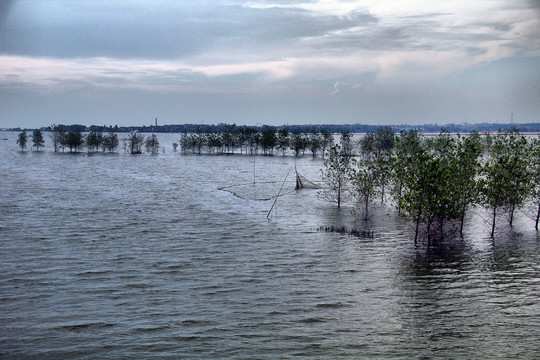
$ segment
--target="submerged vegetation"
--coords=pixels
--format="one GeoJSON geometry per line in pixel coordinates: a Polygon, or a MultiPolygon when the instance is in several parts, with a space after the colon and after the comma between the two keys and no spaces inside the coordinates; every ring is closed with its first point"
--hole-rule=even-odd
{"type": "Polygon", "coordinates": [[[351,236],[362,238],[375,238],[375,232],[371,230],[360,230],[352,228],[348,228],[344,226],[320,226],[317,230],[321,232],[345,234],[351,236]]]}
{"type": "MultiPolygon", "coordinates": [[[[85,134],[78,130],[66,132],[53,124],[50,138],[53,146],[54,152],[64,151],[68,147],[70,153],[79,153],[85,145],[88,153],[98,152],[101,148],[102,153],[116,151],[119,143],[117,133],[111,132],[104,134],[100,132],[91,131],[85,134]]],[[[39,152],[39,148],[44,146],[45,142],[43,134],[40,130],[34,130],[32,136],[33,145],[39,152]]],[[[24,132],[18,135],[21,137],[24,132]]]]}
{"type": "Polygon", "coordinates": [[[179,143],[182,153],[193,153],[200,154],[204,152],[211,154],[235,154],[233,153],[258,154],[260,150],[264,155],[270,155],[277,151],[284,155],[288,150],[292,151],[295,156],[305,155],[308,150],[315,159],[320,152],[324,158],[325,151],[333,144],[333,135],[324,129],[319,132],[314,129],[304,132],[297,131],[289,132],[285,129],[278,130],[272,126],[263,126],[261,131],[251,127],[238,127],[234,124],[231,125],[225,125],[222,132],[218,132],[212,131],[209,127],[205,130],[199,127],[194,133],[183,133],[180,138],[179,143]]]}
{"type": "Polygon", "coordinates": [[[325,163],[321,173],[326,187],[320,194],[322,198],[336,202],[339,208],[343,198],[348,196],[354,200],[353,211],[364,220],[369,220],[376,197],[391,204],[400,216],[414,225],[415,241],[422,232],[429,240],[442,237],[448,229],[463,232],[464,217],[471,208],[483,207],[489,210],[491,215],[486,221],[491,225],[490,235],[494,236],[499,215],[505,214],[511,227],[518,208],[533,218],[537,229],[540,216],[540,182],[540,141],[536,139],[528,140],[516,130],[482,135],[475,132],[465,136],[451,134],[444,130],[436,137],[426,137],[417,131],[402,132],[396,135],[388,127],[374,133],[368,133],[357,143],[359,152],[355,158],[338,147],[333,148],[333,153],[325,163]],[[387,197],[386,189],[391,189],[387,197]]]}
{"type": "MultiPolygon", "coordinates": [[[[224,125],[220,132],[199,128],[193,133],[182,133],[178,142],[173,144],[174,152],[179,145],[182,153],[207,154],[285,155],[289,153],[296,157],[308,154],[326,159],[320,173],[324,188],[318,193],[322,199],[334,203],[339,207],[348,202],[357,218],[367,222],[372,216],[374,207],[384,203],[391,206],[400,217],[412,224],[416,238],[426,236],[429,240],[442,237],[449,231],[462,233],[466,216],[473,208],[488,209],[490,216],[485,220],[493,237],[503,214],[511,227],[518,210],[533,220],[537,231],[540,220],[540,139],[522,136],[517,130],[481,134],[474,132],[466,135],[452,134],[443,129],[438,136],[425,136],[417,130],[402,131],[396,134],[391,127],[380,127],[374,132],[368,132],[358,140],[349,131],[343,131],[336,144],[332,134],[325,130],[308,129],[303,132],[264,126],[259,128],[224,125]]],[[[78,130],[66,131],[53,125],[50,135],[54,151],[77,153],[86,147],[88,154],[98,152],[116,152],[119,145],[118,134],[111,132],[91,131],[85,134],[78,130]]],[[[133,130],[122,142],[125,153],[142,154],[143,145],[148,153],[159,154],[160,144],[155,133],[147,137],[133,130]]],[[[33,146],[37,151],[45,145],[43,133],[37,129],[31,136],[33,146]]],[[[18,134],[17,143],[23,152],[29,139],[26,130],[18,134]]]]}

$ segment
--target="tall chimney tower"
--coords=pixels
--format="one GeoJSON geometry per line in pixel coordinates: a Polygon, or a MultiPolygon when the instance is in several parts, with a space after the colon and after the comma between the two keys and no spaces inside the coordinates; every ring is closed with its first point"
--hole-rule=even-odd
{"type": "Polygon", "coordinates": [[[155,119],[155,125],[157,128],[157,116],[155,119]]]}

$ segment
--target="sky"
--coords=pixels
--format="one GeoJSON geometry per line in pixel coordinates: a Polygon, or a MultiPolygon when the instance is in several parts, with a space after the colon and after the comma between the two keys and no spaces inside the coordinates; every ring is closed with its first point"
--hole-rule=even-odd
{"type": "Polygon", "coordinates": [[[34,128],[53,124],[114,125],[152,125],[157,117],[159,124],[198,123],[202,124],[235,123],[239,125],[328,124],[388,124],[510,123],[512,115],[515,123],[540,122],[540,0],[434,0],[430,1],[348,0],[181,0],[1,0],[0,5],[0,128],[34,128]]]}

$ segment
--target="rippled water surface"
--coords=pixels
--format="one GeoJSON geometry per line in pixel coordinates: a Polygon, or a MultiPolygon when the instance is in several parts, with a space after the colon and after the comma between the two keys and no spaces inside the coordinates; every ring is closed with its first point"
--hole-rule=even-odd
{"type": "MultiPolygon", "coordinates": [[[[158,135],[166,152],[155,155],[100,154],[92,156],[56,154],[49,148],[40,153],[18,151],[15,141],[17,133],[0,132],[0,356],[5,358],[76,359],[163,358],[228,358],[251,359],[303,358],[351,359],[362,358],[487,358],[540,358],[540,278],[539,240],[530,220],[520,216],[513,230],[502,224],[493,242],[480,214],[470,216],[464,237],[452,239],[428,248],[422,242],[415,247],[410,227],[395,218],[388,208],[380,210],[368,227],[376,231],[374,240],[316,231],[319,226],[353,224],[349,210],[338,210],[317,198],[315,190],[294,191],[294,170],[286,180],[282,192],[291,192],[279,198],[268,220],[267,214],[274,200],[254,201],[277,193],[294,161],[289,157],[182,155],[171,150],[179,134],[158,135]],[[245,200],[219,188],[231,186],[237,194],[246,194],[245,200]],[[269,183],[252,185],[254,173],[257,180],[269,183]]],[[[322,162],[307,156],[296,161],[299,171],[312,180],[319,181],[322,162]]]]}

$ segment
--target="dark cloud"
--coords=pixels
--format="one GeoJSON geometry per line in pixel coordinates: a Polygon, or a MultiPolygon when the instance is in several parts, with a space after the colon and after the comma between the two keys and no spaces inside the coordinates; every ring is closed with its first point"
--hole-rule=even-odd
{"type": "Polygon", "coordinates": [[[13,6],[0,31],[0,52],[4,54],[57,57],[87,57],[150,58],[155,59],[178,58],[195,55],[222,47],[231,52],[231,46],[263,48],[278,44],[282,45],[299,38],[319,36],[327,32],[376,21],[369,13],[358,13],[343,17],[327,15],[315,16],[309,11],[286,7],[252,8],[235,5],[212,5],[207,2],[193,3],[188,2],[152,3],[149,7],[140,3],[103,1],[85,2],[55,1],[51,2],[19,1],[13,6]]]}
{"type": "Polygon", "coordinates": [[[4,1],[0,1],[0,27],[2,26],[5,20],[5,19],[9,13],[12,6],[15,1],[16,0],[2,0],[4,1]]]}

